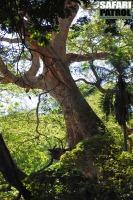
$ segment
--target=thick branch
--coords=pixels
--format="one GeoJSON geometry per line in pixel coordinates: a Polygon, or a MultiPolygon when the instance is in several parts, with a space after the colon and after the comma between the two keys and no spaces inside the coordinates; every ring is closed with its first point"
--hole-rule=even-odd
{"type": "Polygon", "coordinates": [[[57,51],[61,58],[65,58],[66,54],[66,43],[67,37],[69,30],[70,26],[78,11],[78,4],[74,2],[72,2],[68,0],[66,2],[66,7],[70,9],[71,11],[71,16],[67,17],[69,18],[63,18],[65,19],[60,18],[58,19],[59,23],[58,27],[59,29],[59,33],[53,33],[52,36],[53,40],[51,42],[52,47],[57,51]]]}
{"type": "Polygon", "coordinates": [[[32,64],[30,68],[26,73],[25,75],[28,77],[35,76],[37,73],[40,67],[40,65],[39,54],[37,52],[33,51],[31,51],[32,55],[32,64]]]}
{"type": "Polygon", "coordinates": [[[67,54],[67,60],[69,63],[74,62],[88,61],[97,60],[102,60],[107,59],[108,55],[108,53],[104,52],[100,52],[102,53],[90,53],[82,55],[78,54],[70,53],[67,54]]]}
{"type": "Polygon", "coordinates": [[[38,77],[33,76],[29,77],[25,76],[27,75],[21,76],[15,76],[14,74],[10,72],[5,64],[1,58],[0,59],[0,72],[2,75],[0,77],[0,83],[4,84],[13,83],[23,88],[32,89],[44,89],[42,84],[43,80],[38,77]]]}

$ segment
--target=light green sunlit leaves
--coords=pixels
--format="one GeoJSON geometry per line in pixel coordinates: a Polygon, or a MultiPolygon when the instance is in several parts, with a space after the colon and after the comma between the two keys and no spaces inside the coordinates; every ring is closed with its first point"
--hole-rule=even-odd
{"type": "Polygon", "coordinates": [[[63,140],[65,136],[65,132],[64,123],[61,115],[46,115],[40,116],[40,122],[38,130],[38,132],[36,132],[36,118],[34,113],[28,114],[30,115],[25,114],[13,113],[12,115],[6,116],[0,118],[0,127],[6,142],[11,152],[13,157],[16,161],[19,166],[28,174],[41,168],[44,167],[50,158],[48,155],[48,148],[52,148],[56,145],[58,146],[62,145],[61,140],[63,144],[63,140]]]}

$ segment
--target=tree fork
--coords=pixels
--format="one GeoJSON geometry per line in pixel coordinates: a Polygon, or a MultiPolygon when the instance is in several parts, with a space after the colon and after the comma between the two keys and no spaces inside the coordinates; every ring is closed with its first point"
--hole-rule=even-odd
{"type": "Polygon", "coordinates": [[[51,65],[52,61],[49,60],[51,59],[45,59],[45,73],[43,74],[44,78],[44,83],[46,91],[50,93],[57,101],[60,105],[62,109],[64,116],[66,124],[67,132],[67,139],[70,148],[74,147],[78,142],[82,141],[82,140],[97,134],[103,134],[108,131],[107,130],[103,123],[92,109],[88,103],[82,95],[79,90],[70,73],[68,66],[66,66],[68,70],[63,70],[61,69],[65,66],[60,66],[63,64],[61,63],[54,63],[54,65],[51,65]],[[50,67],[47,66],[52,66],[52,70],[50,67]],[[65,80],[63,81],[64,76],[65,80]]]}

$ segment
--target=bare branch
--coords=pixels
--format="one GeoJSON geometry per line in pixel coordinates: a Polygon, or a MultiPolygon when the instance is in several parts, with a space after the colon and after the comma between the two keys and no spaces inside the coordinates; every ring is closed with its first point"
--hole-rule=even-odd
{"type": "Polygon", "coordinates": [[[102,80],[99,76],[96,70],[95,69],[94,65],[93,64],[93,60],[90,64],[90,67],[96,79],[95,85],[100,92],[104,94],[105,93],[114,93],[115,91],[115,89],[104,89],[101,85],[102,80]]]}
{"type": "Polygon", "coordinates": [[[75,82],[77,82],[82,81],[86,83],[86,84],[95,85],[97,83],[94,83],[90,82],[83,78],[78,78],[80,79],[76,79],[75,82]]]}
{"type": "Polygon", "coordinates": [[[40,132],[39,129],[40,122],[39,115],[39,108],[41,101],[41,96],[47,93],[45,92],[41,92],[43,93],[40,93],[38,97],[38,101],[36,109],[36,133],[38,134],[37,139],[41,138],[40,137],[40,136],[44,136],[45,137],[47,142],[48,142],[50,147],[51,147],[51,144],[49,140],[48,141],[48,136],[45,135],[40,132]]]}
{"type": "Polygon", "coordinates": [[[74,62],[88,61],[97,60],[103,60],[107,58],[108,57],[108,53],[104,52],[100,52],[102,53],[90,53],[82,55],[81,54],[69,53],[67,55],[67,60],[69,63],[74,62]]]}
{"type": "Polygon", "coordinates": [[[83,78],[78,78],[80,79],[75,80],[75,82],[82,81],[89,85],[92,85],[96,87],[100,92],[104,94],[105,93],[113,93],[117,90],[113,89],[105,89],[101,86],[100,81],[100,80],[96,82],[90,82],[83,78]]]}
{"type": "Polygon", "coordinates": [[[12,38],[14,39],[10,38],[1,37],[0,40],[0,41],[5,42],[7,42],[11,44],[14,43],[22,43],[22,40],[19,38],[12,38]]]}
{"type": "Polygon", "coordinates": [[[91,62],[90,65],[90,67],[97,81],[101,80],[101,79],[98,75],[93,64],[93,62],[91,62]]]}

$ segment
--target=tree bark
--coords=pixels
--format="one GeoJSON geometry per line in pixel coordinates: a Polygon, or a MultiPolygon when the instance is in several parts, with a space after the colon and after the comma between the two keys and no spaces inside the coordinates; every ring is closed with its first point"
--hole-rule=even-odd
{"type": "Polygon", "coordinates": [[[103,134],[107,131],[106,128],[102,122],[86,101],[80,92],[75,83],[70,73],[70,71],[67,62],[66,62],[59,60],[55,54],[51,54],[48,58],[44,58],[43,60],[45,64],[44,69],[43,75],[44,79],[45,90],[51,94],[57,101],[60,105],[62,109],[64,116],[66,124],[67,132],[67,136],[66,136],[68,144],[69,144],[70,148],[73,148],[76,144],[84,139],[92,136],[98,134],[103,134]],[[52,57],[54,57],[56,60],[53,61],[52,57]]]}
{"type": "MultiPolygon", "coordinates": [[[[70,73],[69,67],[68,67],[67,63],[64,62],[55,58],[58,58],[54,55],[52,55],[47,58],[44,58],[43,60],[45,64],[44,69],[43,75],[44,79],[45,90],[51,94],[57,101],[61,107],[64,115],[66,126],[67,131],[66,138],[69,145],[70,149],[74,148],[76,144],[87,138],[92,137],[97,134],[101,134],[102,135],[106,133],[107,132],[106,128],[103,123],[92,109],[88,103],[80,92],[70,73]],[[56,60],[53,61],[52,57],[54,57],[56,60]]],[[[85,162],[85,166],[81,170],[86,176],[93,177],[93,178],[98,176],[99,172],[98,168],[92,164],[95,162],[89,158],[85,162]]],[[[80,159],[79,157],[79,161],[80,163],[80,159]]]]}

